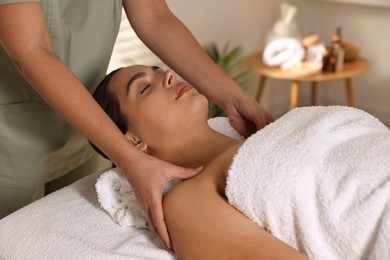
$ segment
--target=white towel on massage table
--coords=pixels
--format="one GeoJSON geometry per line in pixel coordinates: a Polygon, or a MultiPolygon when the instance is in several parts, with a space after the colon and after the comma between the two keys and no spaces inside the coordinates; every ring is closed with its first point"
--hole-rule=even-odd
{"type": "Polygon", "coordinates": [[[238,151],[228,173],[226,192],[229,202],[255,222],[286,243],[308,255],[310,259],[390,259],[390,130],[372,116],[358,109],[334,106],[327,107],[297,108],[249,138],[238,151]]]}
{"type": "MultiPolygon", "coordinates": [[[[134,227],[153,231],[153,228],[149,226],[145,213],[139,203],[131,186],[125,176],[123,171],[119,168],[114,168],[106,171],[99,177],[95,185],[99,203],[103,209],[105,209],[116,223],[121,226],[128,227],[134,227]]],[[[179,181],[174,180],[168,183],[163,193],[165,193],[179,181]]]]}

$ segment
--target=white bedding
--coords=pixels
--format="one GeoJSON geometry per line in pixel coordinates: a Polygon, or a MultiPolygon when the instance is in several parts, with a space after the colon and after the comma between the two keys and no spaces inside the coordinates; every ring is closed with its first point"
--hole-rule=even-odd
{"type": "Polygon", "coordinates": [[[102,173],[98,173],[87,177],[63,189],[45,197],[0,220],[0,259],[4,260],[19,259],[33,260],[50,259],[166,259],[174,259],[173,254],[166,250],[162,242],[156,234],[146,229],[139,229],[132,227],[122,227],[114,223],[111,218],[100,206],[97,200],[95,187],[96,179],[102,173]]]}

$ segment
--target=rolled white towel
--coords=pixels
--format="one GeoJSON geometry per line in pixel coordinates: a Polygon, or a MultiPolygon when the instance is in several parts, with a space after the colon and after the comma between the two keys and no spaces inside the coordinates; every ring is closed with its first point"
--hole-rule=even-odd
{"type": "MultiPolygon", "coordinates": [[[[135,195],[134,191],[126,178],[123,171],[119,168],[112,168],[103,173],[97,180],[95,186],[97,193],[99,202],[102,208],[106,210],[114,221],[120,226],[142,228],[153,231],[153,227],[149,226],[148,223],[147,218],[135,195]]],[[[166,184],[163,194],[167,192],[181,180],[175,179],[166,184]]]]}
{"type": "Polygon", "coordinates": [[[267,45],[263,53],[263,61],[266,65],[271,66],[280,66],[283,70],[287,70],[291,68],[295,65],[302,61],[305,55],[305,51],[299,39],[295,38],[288,37],[284,38],[279,38],[274,40],[267,45]]]}
{"type": "Polygon", "coordinates": [[[118,168],[113,168],[103,173],[97,180],[95,185],[98,197],[98,200],[102,208],[106,210],[114,221],[120,226],[131,227],[129,226],[140,228],[149,228],[146,216],[135,195],[132,188],[124,175],[123,171],[118,168]]]}

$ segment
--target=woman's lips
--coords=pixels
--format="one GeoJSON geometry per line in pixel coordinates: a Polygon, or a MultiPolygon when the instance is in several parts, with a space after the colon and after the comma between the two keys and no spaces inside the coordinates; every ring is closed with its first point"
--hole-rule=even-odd
{"type": "Polygon", "coordinates": [[[176,100],[180,98],[183,94],[192,89],[192,87],[187,84],[183,83],[183,84],[178,85],[176,89],[176,94],[175,98],[176,100]]]}

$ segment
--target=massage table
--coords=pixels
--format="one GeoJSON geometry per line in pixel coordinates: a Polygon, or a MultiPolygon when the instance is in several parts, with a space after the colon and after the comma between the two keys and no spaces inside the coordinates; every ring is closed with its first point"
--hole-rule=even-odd
{"type": "Polygon", "coordinates": [[[174,255],[167,250],[157,234],[148,230],[131,227],[122,227],[114,223],[111,218],[100,206],[97,199],[95,187],[96,179],[102,172],[98,172],[82,179],[27,206],[0,220],[0,259],[51,259],[174,259],[174,255]]]}

